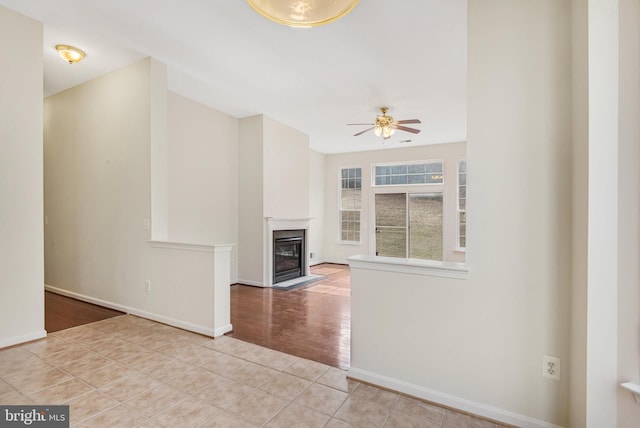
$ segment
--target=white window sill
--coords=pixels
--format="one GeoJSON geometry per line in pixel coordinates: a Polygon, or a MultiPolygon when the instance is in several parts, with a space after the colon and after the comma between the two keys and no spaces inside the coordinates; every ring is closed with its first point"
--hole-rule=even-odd
{"type": "Polygon", "coordinates": [[[338,244],[341,245],[359,246],[361,245],[361,242],[351,241],[338,241],[338,244]]]}
{"type": "Polygon", "coordinates": [[[465,263],[445,262],[426,260],[360,255],[356,255],[347,258],[350,267],[358,269],[372,270],[429,276],[441,277],[459,279],[467,279],[469,271],[465,263]]]}
{"type": "Polygon", "coordinates": [[[461,248],[459,247],[454,249],[454,252],[465,253],[466,253],[466,248],[461,248]]]}

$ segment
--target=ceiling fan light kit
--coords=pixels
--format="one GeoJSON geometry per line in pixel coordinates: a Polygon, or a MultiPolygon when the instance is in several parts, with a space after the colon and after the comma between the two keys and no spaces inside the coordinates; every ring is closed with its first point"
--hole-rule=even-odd
{"type": "Polygon", "coordinates": [[[354,9],[359,0],[334,0],[330,1],[324,0],[247,0],[248,4],[258,13],[268,19],[276,23],[292,27],[307,28],[327,24],[339,19],[347,14],[354,9]]]}
{"type": "MultiPolygon", "coordinates": [[[[392,116],[388,116],[387,113],[389,109],[388,107],[381,107],[380,110],[383,115],[376,116],[375,122],[371,124],[356,123],[347,125],[371,125],[372,127],[354,134],[355,137],[363,134],[373,129],[375,135],[384,139],[385,140],[389,139],[394,134],[396,129],[416,134],[420,132],[418,129],[402,126],[402,124],[418,124],[422,122],[418,119],[412,119],[396,121],[392,116]]],[[[409,139],[404,141],[410,141],[409,139]]]]}

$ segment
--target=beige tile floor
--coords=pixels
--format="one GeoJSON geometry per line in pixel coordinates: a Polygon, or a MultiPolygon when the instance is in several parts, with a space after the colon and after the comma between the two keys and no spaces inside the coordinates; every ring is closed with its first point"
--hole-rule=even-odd
{"type": "Polygon", "coordinates": [[[73,427],[295,427],[401,427],[454,428],[458,427],[497,428],[495,424],[448,410],[400,395],[348,380],[342,370],[227,337],[212,339],[133,316],[125,315],[50,334],[46,339],[0,351],[0,404],[69,404],[71,423],[73,427]]]}

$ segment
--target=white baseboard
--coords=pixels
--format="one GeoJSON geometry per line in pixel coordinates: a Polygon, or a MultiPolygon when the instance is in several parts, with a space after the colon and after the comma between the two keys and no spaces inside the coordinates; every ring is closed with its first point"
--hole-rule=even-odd
{"type": "Polygon", "coordinates": [[[312,261],[314,262],[310,261],[309,266],[314,266],[325,263],[324,261],[316,260],[312,261]]]}
{"type": "Polygon", "coordinates": [[[266,288],[264,284],[262,282],[254,281],[250,280],[238,279],[237,283],[243,285],[247,285],[261,287],[266,288]]]}
{"type": "Polygon", "coordinates": [[[515,413],[480,403],[475,402],[406,382],[364,370],[351,367],[348,372],[348,376],[354,379],[376,385],[432,402],[497,421],[525,428],[561,428],[563,427],[544,421],[515,413]]]}
{"type": "Polygon", "coordinates": [[[227,325],[216,329],[214,329],[214,337],[218,337],[223,335],[233,330],[233,326],[230,324],[227,325]]]}
{"type": "Polygon", "coordinates": [[[0,340],[0,349],[10,346],[16,345],[43,338],[47,336],[47,333],[44,329],[39,331],[33,332],[28,334],[14,337],[6,339],[0,340]]]}
{"type": "MultiPolygon", "coordinates": [[[[45,290],[58,294],[79,300],[109,308],[148,319],[207,336],[212,337],[216,336],[214,329],[173,318],[153,313],[139,309],[119,304],[96,298],[45,284],[45,290]]],[[[224,329],[231,325],[220,328],[224,329]]]]}

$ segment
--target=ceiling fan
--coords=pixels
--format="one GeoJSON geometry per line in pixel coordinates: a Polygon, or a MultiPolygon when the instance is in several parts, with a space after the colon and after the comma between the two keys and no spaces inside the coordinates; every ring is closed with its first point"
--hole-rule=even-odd
{"type": "Polygon", "coordinates": [[[381,107],[380,110],[383,114],[376,116],[375,123],[358,123],[346,124],[349,125],[369,125],[371,127],[353,135],[355,136],[359,136],[373,129],[376,135],[386,140],[390,138],[394,133],[396,129],[399,130],[409,132],[417,135],[421,130],[404,126],[404,124],[418,124],[422,122],[418,119],[412,119],[396,121],[392,116],[387,116],[388,107],[381,107]]]}

